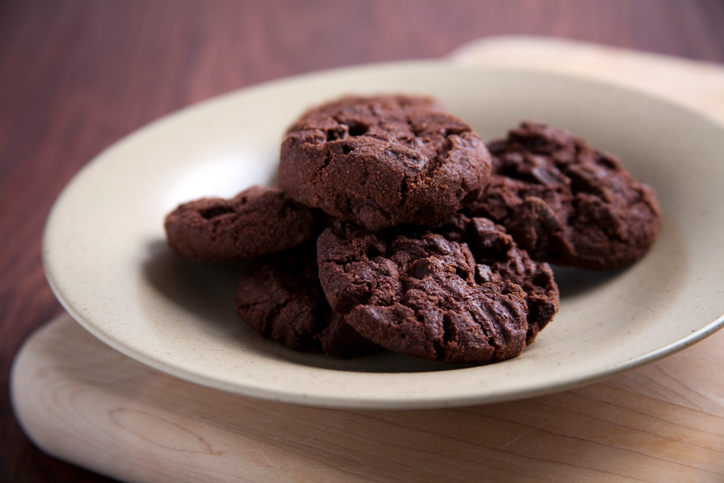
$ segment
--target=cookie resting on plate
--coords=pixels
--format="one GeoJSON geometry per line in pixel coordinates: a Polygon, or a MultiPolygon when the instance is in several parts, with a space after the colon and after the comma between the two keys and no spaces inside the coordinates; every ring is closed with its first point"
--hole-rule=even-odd
{"type": "Polygon", "coordinates": [[[353,222],[373,231],[400,224],[429,224],[458,209],[463,202],[477,199],[488,181],[491,168],[491,160],[485,145],[468,124],[446,112],[439,104],[429,98],[398,96],[377,96],[373,97],[348,97],[310,110],[290,128],[282,144],[279,171],[279,184],[294,199],[311,207],[320,209],[337,218],[353,222]]]}
{"type": "Polygon", "coordinates": [[[292,200],[277,188],[252,186],[230,199],[206,198],[182,204],[166,217],[165,224],[168,246],[176,253],[192,261],[199,262],[219,261],[258,256],[294,247],[315,235],[315,213],[310,209],[292,200]]]}
{"type": "Polygon", "coordinates": [[[317,243],[320,282],[329,303],[336,312],[344,315],[344,320],[366,338],[392,351],[429,360],[480,364],[504,360],[517,356],[525,348],[529,328],[527,296],[523,288],[494,270],[493,266],[477,263],[467,243],[450,240],[441,235],[422,228],[402,228],[373,233],[349,223],[340,222],[324,231],[317,243]]]}
{"type": "Polygon", "coordinates": [[[631,263],[644,255],[654,243],[660,227],[660,212],[654,189],[632,177],[615,156],[591,149],[584,142],[565,131],[534,122],[523,122],[521,126],[510,131],[507,139],[493,142],[488,145],[493,157],[493,173],[490,183],[481,197],[467,206],[468,212],[474,216],[485,216],[504,226],[521,248],[527,250],[534,259],[566,266],[600,270],[618,267],[631,263]]]}
{"type": "Polygon", "coordinates": [[[291,349],[304,352],[321,353],[340,358],[349,358],[381,350],[381,348],[365,339],[345,322],[342,317],[333,312],[325,298],[319,283],[315,243],[309,242],[292,249],[259,258],[248,266],[239,284],[236,294],[236,306],[238,315],[263,337],[273,340],[291,349]]]}

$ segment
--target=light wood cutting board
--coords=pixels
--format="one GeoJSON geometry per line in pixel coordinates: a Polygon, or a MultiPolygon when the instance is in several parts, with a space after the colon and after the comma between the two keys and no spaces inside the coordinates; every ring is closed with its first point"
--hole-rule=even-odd
{"type": "MultiPolygon", "coordinates": [[[[627,374],[572,391],[522,401],[459,409],[400,411],[320,409],[251,399],[216,391],[170,377],[123,356],[92,337],[66,314],[34,333],[17,356],[12,373],[11,388],[15,413],[29,437],[48,454],[124,481],[490,481],[671,481],[724,482],[724,341],[723,331],[683,352],[627,374]]],[[[520,37],[498,37],[475,42],[453,52],[452,61],[505,65],[525,65],[544,70],[574,73],[638,87],[678,101],[724,121],[724,70],[721,66],[566,41],[520,37]]]]}

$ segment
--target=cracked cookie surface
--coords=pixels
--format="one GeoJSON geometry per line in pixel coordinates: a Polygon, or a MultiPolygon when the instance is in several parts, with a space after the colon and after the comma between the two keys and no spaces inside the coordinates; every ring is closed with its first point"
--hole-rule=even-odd
{"type": "Polygon", "coordinates": [[[521,287],[492,270],[490,266],[477,263],[467,244],[447,239],[443,236],[424,229],[396,230],[374,233],[348,223],[339,222],[319,236],[317,245],[320,281],[328,301],[336,312],[344,315],[345,321],[366,338],[392,351],[420,358],[445,362],[486,363],[504,360],[518,355],[525,348],[528,330],[526,293],[521,287]]]}
{"type": "Polygon", "coordinates": [[[459,211],[448,216],[428,229],[450,240],[467,244],[480,269],[498,274],[502,279],[511,281],[522,288],[526,295],[528,328],[526,343],[531,344],[539,333],[553,318],[558,311],[560,294],[551,269],[547,263],[533,261],[527,252],[518,247],[511,236],[507,234],[505,228],[486,218],[469,218],[459,211]]]}
{"type": "Polygon", "coordinates": [[[316,246],[312,241],[289,250],[259,258],[248,266],[239,284],[236,294],[236,306],[238,315],[259,334],[296,351],[320,353],[340,358],[348,358],[377,351],[381,348],[365,339],[344,321],[342,316],[333,312],[326,300],[319,282],[316,255],[316,246]]]}
{"type": "Polygon", "coordinates": [[[489,143],[488,147],[493,155],[493,172],[490,183],[479,199],[468,204],[467,211],[474,216],[485,216],[506,227],[517,243],[535,259],[566,266],[601,270],[627,265],[644,255],[654,243],[660,227],[660,210],[654,191],[651,187],[631,177],[616,156],[590,149],[586,143],[567,132],[539,123],[525,122],[511,131],[506,139],[489,143]]]}
{"type": "Polygon", "coordinates": [[[258,256],[294,247],[314,236],[315,214],[312,210],[294,201],[279,189],[259,186],[252,186],[230,199],[206,198],[182,204],[166,217],[165,224],[168,245],[176,253],[192,261],[198,262],[219,261],[258,256]]]}
{"type": "Polygon", "coordinates": [[[429,224],[458,209],[464,202],[478,198],[490,178],[491,160],[485,145],[467,123],[445,112],[443,108],[429,98],[397,96],[377,96],[373,97],[350,97],[326,104],[308,112],[290,128],[282,144],[279,171],[279,183],[293,198],[309,206],[320,209],[335,217],[353,222],[373,231],[400,224],[429,224]]]}

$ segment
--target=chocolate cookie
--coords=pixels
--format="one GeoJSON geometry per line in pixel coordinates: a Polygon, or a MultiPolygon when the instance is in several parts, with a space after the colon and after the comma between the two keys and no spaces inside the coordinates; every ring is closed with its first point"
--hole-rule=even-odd
{"type": "Polygon", "coordinates": [[[375,234],[348,223],[340,222],[319,236],[317,246],[320,281],[327,299],[334,310],[345,315],[345,321],[366,338],[390,350],[425,359],[446,362],[485,363],[504,360],[518,355],[526,346],[526,335],[528,331],[526,294],[521,287],[491,270],[489,266],[478,264],[466,243],[455,242],[429,231],[409,236],[394,230],[375,234]]]}
{"type": "Polygon", "coordinates": [[[655,241],[660,225],[659,207],[653,188],[632,178],[615,156],[591,149],[581,140],[564,131],[538,123],[524,122],[520,127],[510,131],[507,139],[490,143],[489,148],[494,158],[494,166],[490,184],[479,199],[469,204],[467,209],[474,216],[485,216],[505,226],[520,247],[528,251],[534,259],[573,267],[593,269],[609,269],[629,264],[644,255],[655,241]]]}
{"type": "Polygon", "coordinates": [[[291,248],[309,239],[314,233],[315,214],[312,210],[292,200],[279,189],[254,186],[229,199],[207,198],[183,204],[166,217],[165,228],[169,247],[179,255],[195,262],[218,261],[257,256],[291,248]]]}
{"type": "Polygon", "coordinates": [[[400,224],[429,224],[458,209],[463,202],[477,199],[488,181],[491,165],[489,154],[479,137],[465,122],[445,112],[430,98],[395,96],[379,97],[351,97],[327,104],[308,112],[290,128],[282,144],[279,171],[279,185],[299,202],[320,209],[338,218],[354,222],[373,231],[400,224]]]}
{"type": "Polygon", "coordinates": [[[531,344],[539,332],[553,319],[559,308],[559,291],[551,269],[546,263],[533,261],[525,250],[520,249],[510,235],[506,234],[505,228],[486,218],[470,218],[459,212],[447,216],[429,229],[449,240],[467,244],[473,255],[481,273],[497,273],[503,280],[508,280],[520,286],[526,294],[528,330],[526,344],[531,344]]]}
{"type": "Polygon", "coordinates": [[[319,283],[316,256],[316,245],[311,242],[286,251],[266,256],[252,262],[247,268],[237,289],[236,302],[238,315],[263,337],[273,340],[291,349],[304,352],[321,353],[340,358],[354,357],[382,349],[365,339],[345,322],[341,316],[334,313],[325,298],[319,283]]]}

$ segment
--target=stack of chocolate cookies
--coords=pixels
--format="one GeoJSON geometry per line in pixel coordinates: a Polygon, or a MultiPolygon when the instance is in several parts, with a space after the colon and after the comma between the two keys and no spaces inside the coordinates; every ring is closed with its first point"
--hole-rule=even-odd
{"type": "Polygon", "coordinates": [[[281,146],[278,188],[252,187],[231,199],[203,199],[184,204],[167,216],[165,226],[170,248],[181,256],[200,262],[256,257],[243,274],[235,299],[239,316],[261,335],[296,350],[347,358],[385,349],[428,360],[480,364],[517,357],[552,319],[558,310],[559,294],[548,262],[591,269],[606,269],[628,264],[642,256],[652,245],[659,228],[659,209],[652,189],[632,178],[615,157],[588,148],[585,143],[564,131],[528,122],[511,131],[507,139],[486,146],[471,128],[430,98],[399,96],[348,97],[310,110],[290,128],[281,146]]]}

